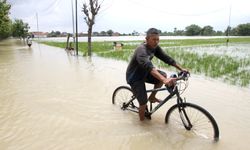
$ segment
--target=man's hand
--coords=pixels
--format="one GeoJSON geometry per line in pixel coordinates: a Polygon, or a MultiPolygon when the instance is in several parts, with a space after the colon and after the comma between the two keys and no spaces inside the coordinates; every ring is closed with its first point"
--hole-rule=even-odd
{"type": "Polygon", "coordinates": [[[170,86],[174,85],[177,79],[175,78],[166,78],[157,71],[157,69],[153,68],[150,73],[156,78],[161,81],[164,83],[162,84],[164,84],[170,87],[170,86]]]}
{"type": "Polygon", "coordinates": [[[163,83],[169,87],[175,84],[176,82],[176,78],[165,78],[167,79],[163,80],[163,83]]]}
{"type": "Polygon", "coordinates": [[[188,72],[189,74],[189,70],[181,67],[180,65],[176,64],[172,65],[174,66],[179,70],[184,72],[188,72]]]}
{"type": "Polygon", "coordinates": [[[182,68],[181,71],[188,73],[189,73],[189,70],[187,69],[182,68]]]}

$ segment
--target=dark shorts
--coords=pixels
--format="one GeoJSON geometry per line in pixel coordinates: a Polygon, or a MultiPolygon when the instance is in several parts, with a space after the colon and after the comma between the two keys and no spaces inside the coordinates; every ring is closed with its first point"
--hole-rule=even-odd
{"type": "MultiPolygon", "coordinates": [[[[145,81],[143,80],[137,81],[131,84],[130,85],[132,90],[138,101],[140,105],[145,105],[147,102],[148,101],[146,89],[145,82],[147,83],[154,84],[158,84],[160,81],[156,78],[150,74],[147,75],[149,76],[147,76],[145,81]]],[[[166,77],[166,73],[162,71],[158,70],[162,75],[166,77]]]]}

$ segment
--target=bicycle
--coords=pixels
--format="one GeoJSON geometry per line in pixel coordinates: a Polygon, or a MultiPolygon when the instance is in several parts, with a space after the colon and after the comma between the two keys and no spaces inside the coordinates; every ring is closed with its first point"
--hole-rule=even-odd
{"type": "MultiPolygon", "coordinates": [[[[217,124],[213,116],[205,109],[195,104],[187,102],[185,98],[181,98],[181,94],[184,92],[187,87],[188,79],[190,76],[190,74],[186,72],[181,72],[177,75],[170,75],[173,77],[177,78],[176,84],[170,87],[166,86],[162,88],[154,89],[147,90],[147,92],[160,91],[168,91],[169,95],[165,99],[155,106],[153,107],[150,101],[150,109],[146,108],[145,116],[147,119],[151,119],[151,115],[155,112],[168,101],[172,98],[176,96],[177,100],[177,103],[170,107],[167,111],[165,117],[165,124],[172,124],[176,126],[180,126],[188,131],[193,131],[197,135],[203,137],[207,139],[211,139],[215,141],[219,141],[219,129],[217,124]],[[184,89],[182,86],[184,83],[184,89]]],[[[139,105],[130,87],[126,86],[118,86],[114,91],[112,97],[112,104],[118,104],[122,110],[129,110],[138,113],[139,105]]]]}

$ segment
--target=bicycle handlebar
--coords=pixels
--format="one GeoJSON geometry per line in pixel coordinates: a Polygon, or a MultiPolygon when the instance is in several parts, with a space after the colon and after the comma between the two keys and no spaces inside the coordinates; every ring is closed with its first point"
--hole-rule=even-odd
{"type": "Polygon", "coordinates": [[[190,76],[190,73],[186,71],[182,71],[178,73],[178,74],[177,80],[182,80],[187,81],[190,76]]]}
{"type": "MultiPolygon", "coordinates": [[[[188,81],[189,76],[190,78],[190,73],[186,71],[182,71],[178,73],[178,77],[176,74],[171,75],[170,78],[176,78],[176,81],[181,80],[186,81],[184,82],[188,81]]],[[[175,83],[174,85],[170,86],[164,85],[166,86],[168,91],[171,93],[176,89],[178,84],[175,83]]],[[[183,90],[182,89],[182,93],[187,87],[187,84],[185,84],[185,86],[183,90]]]]}
{"type": "Polygon", "coordinates": [[[190,76],[190,73],[185,71],[182,71],[178,73],[178,77],[176,74],[171,75],[170,77],[172,78],[176,78],[176,81],[181,80],[187,81],[190,76]]]}

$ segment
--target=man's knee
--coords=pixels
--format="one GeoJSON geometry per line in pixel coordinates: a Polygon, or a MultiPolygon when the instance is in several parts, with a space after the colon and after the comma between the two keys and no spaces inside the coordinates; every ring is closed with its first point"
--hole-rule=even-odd
{"type": "Polygon", "coordinates": [[[163,75],[166,79],[167,77],[167,75],[164,71],[158,70],[161,75],[163,75]]]}

